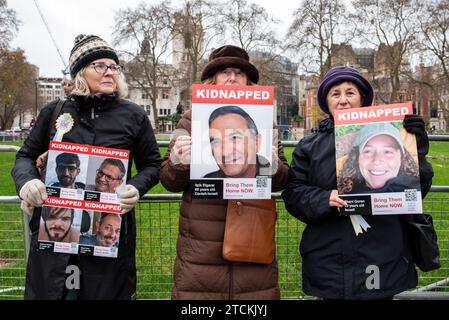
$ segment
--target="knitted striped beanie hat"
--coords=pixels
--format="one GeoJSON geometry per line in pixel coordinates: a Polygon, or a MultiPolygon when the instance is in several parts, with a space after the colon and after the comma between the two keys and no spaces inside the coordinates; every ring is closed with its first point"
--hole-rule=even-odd
{"type": "Polygon", "coordinates": [[[90,63],[98,59],[105,58],[109,58],[114,60],[119,65],[119,60],[115,50],[106,42],[98,36],[92,35],[88,35],[80,34],[75,38],[74,42],[74,46],[70,53],[69,63],[70,73],[73,80],[76,75],[82,68],[86,66],[90,63]]]}

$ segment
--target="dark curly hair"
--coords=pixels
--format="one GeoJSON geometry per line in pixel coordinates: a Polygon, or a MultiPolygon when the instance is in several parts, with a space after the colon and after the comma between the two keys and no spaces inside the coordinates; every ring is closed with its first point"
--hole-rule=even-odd
{"type": "MultiPolygon", "coordinates": [[[[359,166],[358,160],[359,156],[359,147],[354,147],[349,154],[338,176],[337,181],[337,186],[339,193],[344,194],[351,193],[354,185],[365,185],[365,181],[360,171],[359,166]]],[[[417,164],[409,152],[404,148],[405,153],[401,155],[401,165],[397,176],[419,176],[419,168],[417,164]]]]}

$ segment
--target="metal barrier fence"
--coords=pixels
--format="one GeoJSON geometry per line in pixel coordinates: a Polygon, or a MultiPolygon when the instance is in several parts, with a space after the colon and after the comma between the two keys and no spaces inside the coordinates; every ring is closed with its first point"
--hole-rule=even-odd
{"type": "MultiPolygon", "coordinates": [[[[180,198],[179,194],[171,195],[146,195],[136,207],[137,237],[136,261],[137,265],[137,299],[169,299],[173,282],[172,278],[177,239],[180,198]]],[[[22,214],[17,197],[0,197],[0,299],[19,299],[23,297],[25,277],[25,251],[22,214]]],[[[299,244],[304,224],[291,216],[286,212],[282,200],[277,200],[278,218],[276,228],[277,259],[279,267],[279,282],[283,299],[309,299],[302,291],[301,261],[299,253],[299,244]]],[[[442,267],[438,270],[426,273],[420,272],[419,285],[417,289],[397,295],[397,299],[428,298],[434,299],[441,298],[449,299],[449,197],[438,196],[439,193],[431,193],[424,201],[425,211],[432,214],[438,235],[442,267]]],[[[279,199],[279,194],[273,195],[279,199]]]]}
{"type": "MultiPolygon", "coordinates": [[[[159,195],[145,195],[136,207],[137,235],[136,261],[137,265],[137,299],[169,299],[173,282],[173,269],[178,231],[179,209],[181,194],[161,194],[159,195]]],[[[15,196],[0,196],[0,299],[22,299],[24,290],[26,266],[26,249],[29,244],[29,237],[25,236],[29,232],[19,205],[19,198],[15,196]]],[[[449,186],[434,186],[424,202],[425,212],[432,214],[437,232],[441,256],[441,269],[425,273],[419,271],[419,284],[417,288],[397,295],[396,299],[449,299],[449,186]]],[[[301,258],[299,252],[299,245],[304,224],[287,213],[279,194],[272,194],[277,200],[278,217],[276,228],[277,259],[279,268],[279,281],[282,299],[311,299],[302,292],[301,258]]],[[[17,146],[0,147],[0,151],[17,151],[17,146]]]]}

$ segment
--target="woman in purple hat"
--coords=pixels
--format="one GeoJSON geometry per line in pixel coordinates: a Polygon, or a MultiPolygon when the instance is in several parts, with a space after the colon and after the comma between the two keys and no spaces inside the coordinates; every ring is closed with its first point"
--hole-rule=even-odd
{"type": "MultiPolygon", "coordinates": [[[[297,145],[293,154],[288,183],[282,195],[288,212],[306,224],[300,246],[302,261],[303,292],[324,299],[391,299],[394,295],[417,285],[417,274],[411,254],[411,248],[399,215],[379,216],[365,216],[366,222],[372,227],[362,234],[356,235],[349,217],[339,215],[338,208],[347,205],[338,195],[336,173],[334,126],[334,110],[371,106],[373,99],[373,88],[357,69],[345,66],[337,66],[328,71],[319,87],[317,96],[320,107],[330,117],[320,122],[318,132],[303,138],[297,145]]],[[[407,131],[416,134],[418,148],[421,189],[423,197],[429,192],[433,175],[432,166],[425,160],[429,144],[422,117],[411,115],[404,118],[404,126],[407,131]]]]}

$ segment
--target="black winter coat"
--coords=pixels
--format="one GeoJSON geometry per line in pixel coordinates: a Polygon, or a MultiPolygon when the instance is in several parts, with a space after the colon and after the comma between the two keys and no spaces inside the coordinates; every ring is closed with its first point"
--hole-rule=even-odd
{"type": "MultiPolygon", "coordinates": [[[[329,198],[332,190],[337,189],[334,132],[332,119],[325,119],[320,124],[319,132],[302,139],[295,148],[289,173],[289,181],[282,195],[288,212],[306,224],[302,237],[300,248],[302,264],[303,290],[306,294],[328,299],[378,299],[387,298],[417,285],[417,273],[412,260],[410,247],[400,215],[378,216],[363,216],[371,227],[368,231],[356,236],[348,216],[340,216],[336,207],[329,207],[329,198]],[[369,278],[373,273],[371,265],[379,268],[380,282],[379,289],[368,289],[366,283],[371,283],[369,278]]],[[[433,174],[432,167],[425,159],[425,155],[420,156],[421,189],[423,196],[429,191],[433,174]]]]}
{"type": "MultiPolygon", "coordinates": [[[[135,248],[136,244],[136,227],[134,209],[123,215],[120,236],[118,258],[97,257],[84,255],[80,256],[39,251],[37,242],[41,208],[35,208],[29,227],[32,233],[26,280],[25,299],[63,299],[66,277],[66,267],[70,264],[78,264],[81,272],[79,299],[130,299],[135,297],[136,287],[135,248]]],[[[63,136],[63,141],[68,142],[131,150],[127,174],[127,183],[137,187],[141,196],[158,183],[161,158],[152,128],[146,113],[137,105],[129,101],[116,99],[112,94],[87,98],[81,97],[70,97],[64,105],[61,113],[70,113],[74,120],[74,128],[63,136]],[[131,167],[134,160],[138,173],[131,179],[131,167]]],[[[30,134],[17,154],[15,165],[12,172],[18,194],[25,182],[39,177],[35,164],[37,157],[49,148],[48,126],[57,102],[53,101],[42,109],[30,134]]],[[[55,135],[55,128],[52,128],[51,136],[55,135]]]]}

